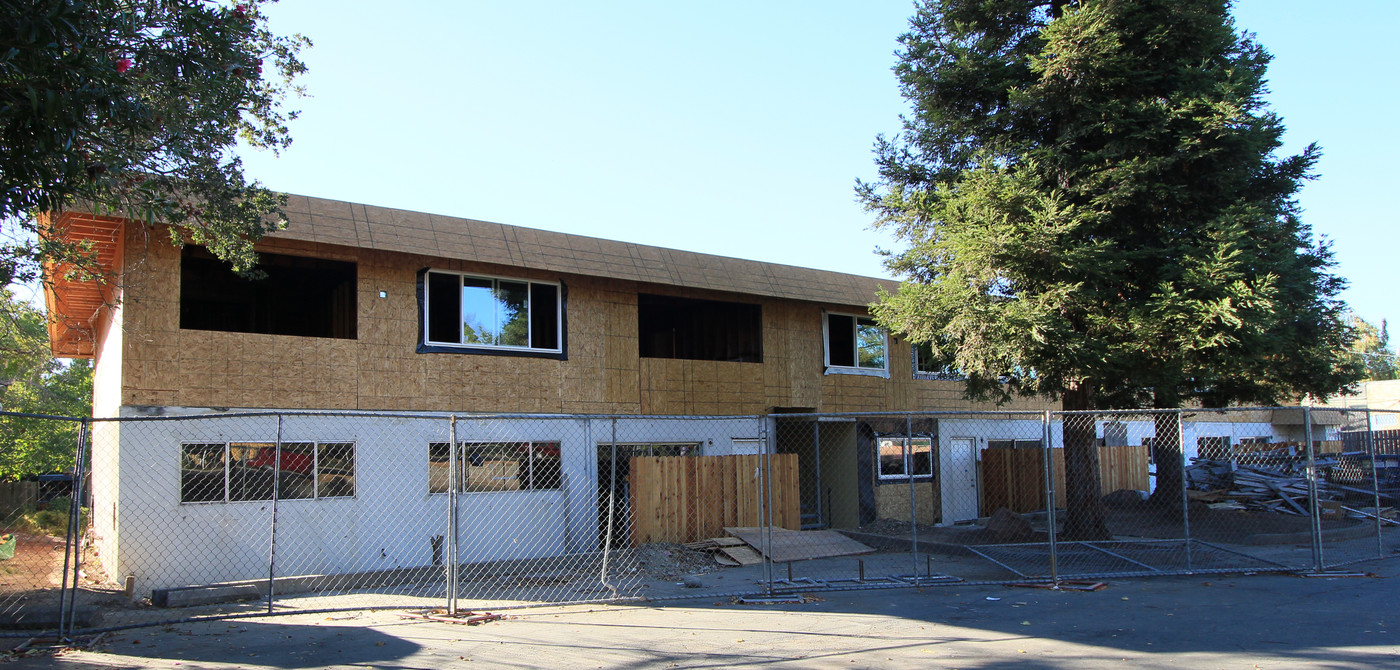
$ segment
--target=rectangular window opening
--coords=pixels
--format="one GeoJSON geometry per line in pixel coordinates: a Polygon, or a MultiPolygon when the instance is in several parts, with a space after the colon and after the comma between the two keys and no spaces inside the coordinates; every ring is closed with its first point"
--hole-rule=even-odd
{"type": "Polygon", "coordinates": [[[464,348],[561,352],[562,303],[558,284],[469,275],[438,271],[427,271],[424,283],[424,331],[427,345],[460,346],[464,348]]]}
{"type": "Polygon", "coordinates": [[[885,332],[870,318],[851,315],[827,313],[825,325],[827,366],[831,368],[884,372],[888,371],[887,360],[887,340],[885,332]]]}
{"type": "MultiPolygon", "coordinates": [[[[467,493],[531,490],[558,490],[562,488],[561,450],[559,442],[509,442],[459,443],[456,491],[467,493]]],[[[429,493],[446,493],[450,487],[451,442],[429,443],[429,493]]]]}
{"type": "Polygon", "coordinates": [[[183,444],[181,448],[181,502],[237,502],[278,500],[290,500],[355,496],[354,443],[282,442],[279,460],[277,444],[264,442],[209,443],[183,444]]]}
{"type": "Polygon", "coordinates": [[[657,358],[762,363],[762,321],[760,305],[646,294],[638,294],[638,317],[639,355],[644,358],[657,358]]]}
{"type": "Polygon", "coordinates": [[[180,325],[181,329],[347,339],[357,339],[357,285],[356,263],[261,252],[256,270],[261,276],[253,279],[237,276],[230,267],[203,248],[189,245],[181,252],[180,325]]]}
{"type": "Polygon", "coordinates": [[[884,437],[877,440],[878,464],[878,475],[880,479],[905,479],[925,477],[931,477],[933,473],[933,458],[932,439],[925,437],[884,437]]]}

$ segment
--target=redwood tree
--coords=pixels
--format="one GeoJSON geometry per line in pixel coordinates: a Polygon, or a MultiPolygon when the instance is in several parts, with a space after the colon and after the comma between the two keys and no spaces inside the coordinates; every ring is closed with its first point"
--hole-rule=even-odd
{"type": "MultiPolygon", "coordinates": [[[[1330,253],[1299,220],[1295,194],[1320,154],[1314,145],[1295,156],[1277,156],[1283,125],[1262,103],[1267,55],[1249,36],[1235,31],[1226,0],[931,0],[918,5],[895,68],[911,108],[900,134],[876,141],[878,181],[858,186],[859,196],[900,244],[886,266],[905,281],[897,293],[882,295],[872,311],[888,329],[915,342],[926,342],[968,376],[968,393],[975,396],[1041,395],[1060,399],[1063,410],[1088,410],[1269,397],[1296,390],[1335,392],[1354,372],[1339,354],[1348,339],[1330,253]]],[[[1087,416],[1065,420],[1067,536],[1079,540],[1108,538],[1099,491],[1094,421],[1087,416]]]]}

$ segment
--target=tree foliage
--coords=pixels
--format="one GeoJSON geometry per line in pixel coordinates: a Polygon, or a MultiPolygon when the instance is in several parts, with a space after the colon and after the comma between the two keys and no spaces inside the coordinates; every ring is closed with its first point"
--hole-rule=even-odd
{"type": "MultiPolygon", "coordinates": [[[[916,342],[928,342],[937,354],[968,375],[969,394],[1005,399],[1015,394],[1059,397],[1065,410],[1176,405],[1191,400],[1276,402],[1298,393],[1332,395],[1355,379],[1356,368],[1340,355],[1349,339],[1330,250],[1299,219],[1295,195],[1320,154],[1315,145],[1294,156],[1277,156],[1284,125],[1262,102],[1268,54],[1250,37],[1235,31],[1226,0],[932,0],[919,4],[895,68],[912,109],[899,136],[876,141],[879,181],[857,188],[865,204],[903,245],[886,263],[904,281],[898,293],[883,295],[872,311],[892,331],[916,342]]],[[[1071,535],[1103,537],[1093,428],[1065,423],[1071,535]]]]}
{"type": "Polygon", "coordinates": [[[184,235],[245,271],[253,264],[252,242],[281,223],[280,210],[284,197],[245,179],[240,160],[232,153],[238,142],[276,152],[291,143],[286,123],[297,115],[282,106],[289,93],[300,93],[293,80],[306,70],[297,53],[310,42],[302,37],[272,35],[260,10],[269,0],[243,0],[233,5],[207,0],[0,0],[0,225],[6,228],[0,252],[0,285],[36,279],[41,262],[63,260],[85,265],[85,250],[37,235],[36,213],[64,210],[77,202],[100,213],[172,224],[172,236],[184,235]]]}
{"type": "Polygon", "coordinates": [[[1356,338],[1351,347],[1351,353],[1358,358],[1365,369],[1365,379],[1370,380],[1392,380],[1397,378],[1397,367],[1400,367],[1400,360],[1390,345],[1386,320],[1382,320],[1379,327],[1353,314],[1349,319],[1350,323],[1356,334],[1356,338]]]}
{"type": "MultiPolygon", "coordinates": [[[[46,320],[42,312],[27,303],[16,299],[11,291],[0,290],[0,407],[7,412],[73,417],[89,416],[91,410],[92,366],[89,360],[75,360],[65,365],[46,354],[48,339],[46,320]]],[[[0,416],[0,480],[67,470],[72,467],[79,425],[75,422],[28,417],[0,416]]]]}

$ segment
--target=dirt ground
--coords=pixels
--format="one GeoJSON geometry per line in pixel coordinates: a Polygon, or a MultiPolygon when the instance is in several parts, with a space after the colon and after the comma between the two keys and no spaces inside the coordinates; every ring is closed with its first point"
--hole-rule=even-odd
{"type": "MultiPolygon", "coordinates": [[[[1191,537],[1204,541],[1228,543],[1251,543],[1251,537],[1308,533],[1311,528],[1309,518],[1291,514],[1246,510],[1212,509],[1204,503],[1192,502],[1187,516],[1191,537]]],[[[1162,539],[1183,538],[1186,527],[1179,509],[1157,507],[1144,502],[1106,505],[1107,525],[1114,536],[1162,539]]],[[[1024,537],[1006,537],[974,524],[943,527],[918,523],[917,536],[921,541],[953,545],[978,545],[1014,542],[1044,542],[1048,536],[1043,515],[1023,515],[1036,531],[1032,535],[1024,537]]],[[[909,522],[882,519],[858,528],[860,532],[899,538],[909,538],[914,530],[909,522]]],[[[1326,531],[1357,526],[1368,522],[1347,518],[1323,521],[1322,529],[1326,531]]],[[[1059,524],[1063,526],[1063,511],[1059,524]]]]}
{"type": "MultiPolygon", "coordinates": [[[[1213,509],[1202,503],[1192,502],[1187,517],[1191,537],[1204,541],[1230,543],[1249,542],[1250,538],[1263,535],[1286,535],[1311,532],[1311,523],[1308,517],[1274,512],[1228,509],[1213,509]]],[[[1112,507],[1107,508],[1109,528],[1115,535],[1154,538],[1181,538],[1186,530],[1179,510],[1158,508],[1144,503],[1112,507]]],[[[1345,518],[1322,521],[1323,531],[1359,526],[1363,521],[1345,518]]]]}
{"type": "Polygon", "coordinates": [[[63,574],[63,556],[64,538],[16,533],[17,544],[14,558],[0,562],[0,597],[10,594],[60,586],[63,574]]]}

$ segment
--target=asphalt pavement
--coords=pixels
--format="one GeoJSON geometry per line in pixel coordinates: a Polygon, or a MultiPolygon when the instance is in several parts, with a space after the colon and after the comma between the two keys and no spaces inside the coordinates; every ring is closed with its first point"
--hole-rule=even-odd
{"type": "Polygon", "coordinates": [[[313,614],[174,625],[104,634],[86,649],[17,658],[9,669],[190,668],[705,668],[716,667],[865,668],[1103,668],[1400,668],[1400,560],[1355,565],[1364,576],[1302,577],[1289,575],[1209,576],[1111,580],[1100,590],[1087,592],[998,586],[947,585],[928,588],[817,592],[800,604],[745,604],[722,599],[600,606],[571,606],[509,611],[504,619],[472,626],[410,619],[391,611],[313,614]]]}

